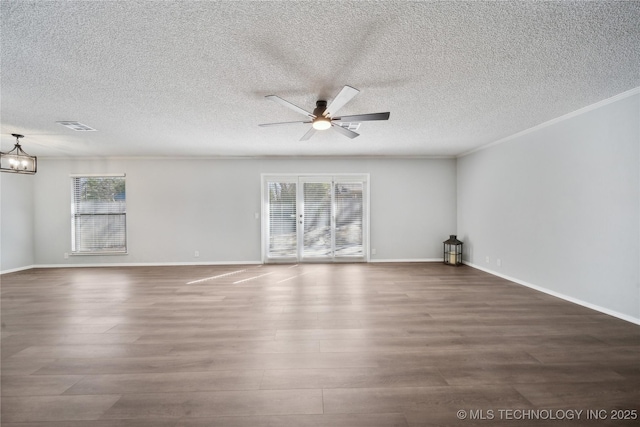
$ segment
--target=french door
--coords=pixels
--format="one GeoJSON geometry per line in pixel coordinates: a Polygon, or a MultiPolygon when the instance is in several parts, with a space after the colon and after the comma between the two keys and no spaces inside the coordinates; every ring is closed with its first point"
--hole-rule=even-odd
{"type": "Polygon", "coordinates": [[[367,243],[368,231],[367,225],[368,175],[321,175],[307,176],[289,175],[285,176],[263,175],[263,258],[265,262],[364,261],[368,259],[367,243]]]}

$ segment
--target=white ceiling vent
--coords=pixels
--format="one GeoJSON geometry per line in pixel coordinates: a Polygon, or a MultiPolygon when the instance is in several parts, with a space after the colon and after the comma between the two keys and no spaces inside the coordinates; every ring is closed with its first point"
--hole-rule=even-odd
{"type": "Polygon", "coordinates": [[[356,122],[343,122],[338,124],[340,125],[340,126],[349,130],[353,131],[357,131],[359,128],[361,124],[362,123],[356,122]]]}
{"type": "Polygon", "coordinates": [[[59,121],[55,123],[58,123],[75,131],[96,131],[96,129],[95,129],[83,124],[76,121],[59,121]]]}

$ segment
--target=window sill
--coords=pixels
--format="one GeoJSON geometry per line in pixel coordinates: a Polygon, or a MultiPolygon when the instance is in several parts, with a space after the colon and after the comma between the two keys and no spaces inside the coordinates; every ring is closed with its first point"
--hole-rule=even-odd
{"type": "Polygon", "coordinates": [[[128,252],[74,252],[76,253],[72,252],[68,254],[71,256],[111,256],[124,255],[128,255],[128,252]]]}

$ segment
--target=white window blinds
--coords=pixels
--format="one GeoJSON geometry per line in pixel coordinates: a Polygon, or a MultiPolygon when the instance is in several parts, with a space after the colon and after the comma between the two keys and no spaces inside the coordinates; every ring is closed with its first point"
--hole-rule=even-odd
{"type": "Polygon", "coordinates": [[[72,176],[72,253],[126,253],[126,203],[125,176],[72,176]]]}
{"type": "Polygon", "coordinates": [[[308,257],[315,257],[330,256],[332,253],[332,225],[331,216],[332,212],[331,199],[331,182],[304,182],[303,186],[304,218],[303,256],[308,257]]]}
{"type": "Polygon", "coordinates": [[[363,245],[363,194],[364,186],[362,182],[336,182],[334,186],[335,203],[336,207],[335,212],[335,256],[362,256],[364,252],[363,245]]]}
{"type": "Polygon", "coordinates": [[[269,231],[268,254],[271,257],[295,257],[297,252],[296,199],[296,183],[288,182],[268,182],[267,184],[269,201],[268,205],[269,211],[269,231]]]}

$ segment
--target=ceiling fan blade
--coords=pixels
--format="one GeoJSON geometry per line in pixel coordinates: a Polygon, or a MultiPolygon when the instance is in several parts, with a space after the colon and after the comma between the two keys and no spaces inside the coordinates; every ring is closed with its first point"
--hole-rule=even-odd
{"type": "Polygon", "coordinates": [[[342,134],[352,139],[357,137],[361,134],[359,134],[341,126],[336,124],[332,123],[332,129],[333,129],[342,134]]]}
{"type": "Polygon", "coordinates": [[[309,131],[304,134],[300,139],[300,141],[304,141],[308,140],[315,134],[316,130],[315,128],[311,127],[309,131]]]}
{"type": "Polygon", "coordinates": [[[333,121],[352,122],[372,121],[381,120],[388,120],[390,116],[390,112],[384,112],[382,113],[375,113],[356,115],[352,115],[337,117],[332,119],[333,121]]]}
{"type": "Polygon", "coordinates": [[[310,121],[294,121],[290,122],[283,122],[271,123],[259,124],[258,126],[264,127],[275,126],[283,125],[296,124],[307,124],[312,122],[310,121]]]}
{"type": "Polygon", "coordinates": [[[331,117],[342,107],[352,99],[359,93],[359,90],[349,86],[344,86],[343,88],[333,100],[329,106],[328,106],[323,114],[326,117],[331,117]]]}
{"type": "Polygon", "coordinates": [[[266,98],[272,101],[276,102],[293,110],[297,112],[312,118],[315,118],[315,115],[279,97],[275,95],[268,95],[270,96],[266,96],[266,98]]]}

